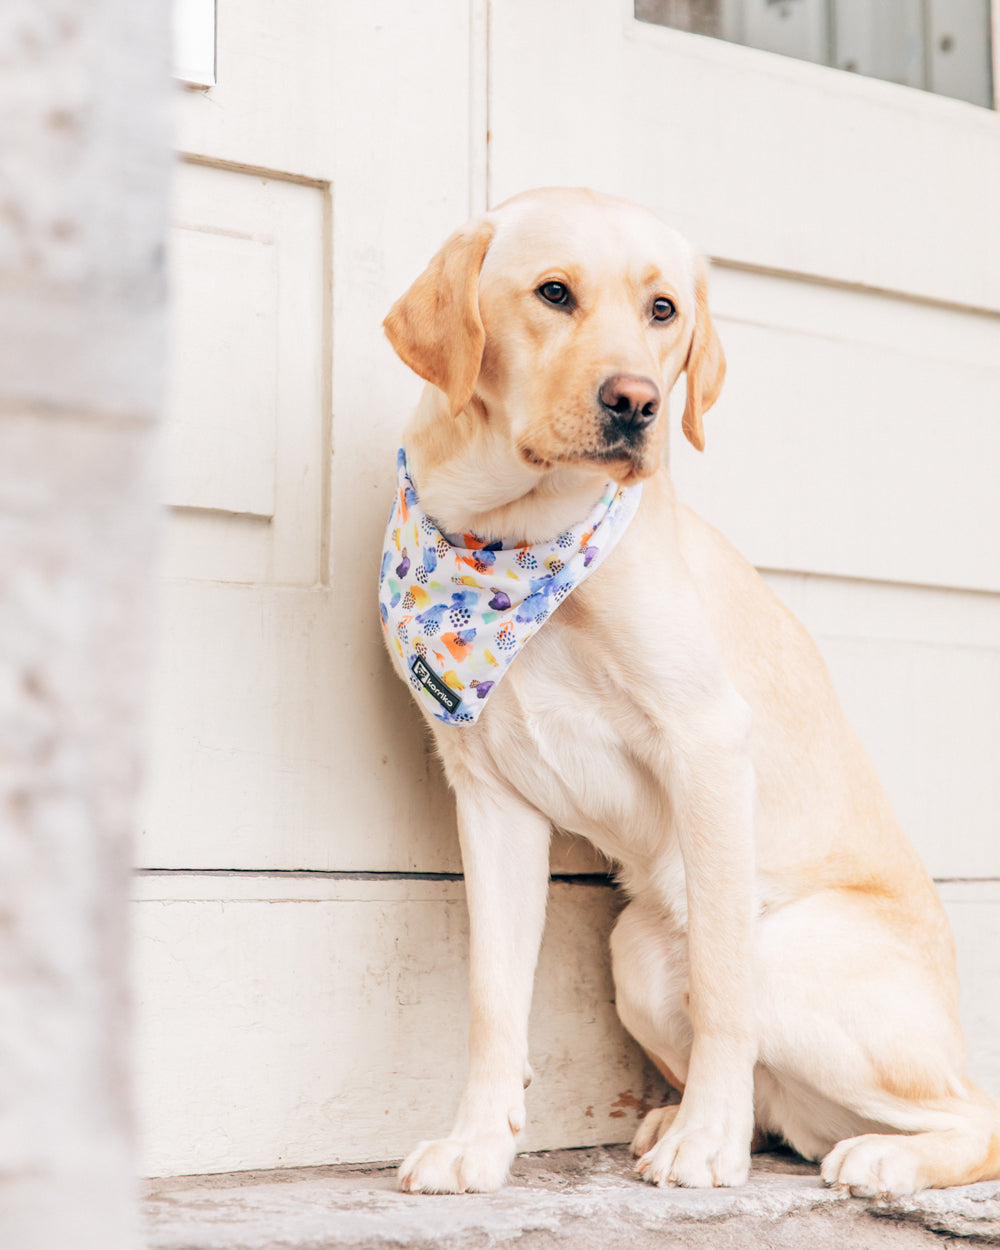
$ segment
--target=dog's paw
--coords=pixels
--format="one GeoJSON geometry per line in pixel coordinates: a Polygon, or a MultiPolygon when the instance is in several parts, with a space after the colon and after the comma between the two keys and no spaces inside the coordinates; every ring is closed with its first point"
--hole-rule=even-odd
{"type": "Polygon", "coordinates": [[[503,1185],[516,1152],[511,1133],[498,1133],[467,1140],[449,1139],[420,1143],[401,1165],[398,1174],[400,1188],[406,1192],[425,1193],[493,1192],[503,1185]]]}
{"type": "Polygon", "coordinates": [[[679,1110],[679,1104],[673,1104],[652,1110],[646,1114],[630,1146],[631,1152],[637,1158],[647,1153],[669,1130],[674,1121],[679,1110]]]}
{"type": "MultiPolygon", "coordinates": [[[[646,1150],[636,1165],[637,1171],[648,1181],[659,1186],[676,1186],[696,1188],[731,1187],[745,1184],[748,1178],[750,1161],[748,1144],[743,1138],[719,1129],[700,1127],[676,1130],[672,1116],[670,1125],[666,1126],[656,1143],[646,1150]]],[[[645,1120],[637,1137],[637,1143],[646,1128],[645,1120]]],[[[660,1127],[658,1123],[651,1130],[656,1133],[660,1127]]],[[[664,1113],[674,1108],[663,1108],[664,1113]]]]}
{"type": "Polygon", "coordinates": [[[869,1134],[842,1141],[822,1160],[821,1175],[825,1183],[848,1191],[855,1197],[886,1197],[912,1194],[922,1187],[919,1179],[920,1159],[917,1152],[905,1136],[869,1134]]]}

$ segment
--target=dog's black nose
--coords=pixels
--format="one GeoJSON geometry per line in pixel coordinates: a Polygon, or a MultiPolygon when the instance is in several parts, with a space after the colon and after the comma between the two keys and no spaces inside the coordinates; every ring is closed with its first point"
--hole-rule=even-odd
{"type": "Polygon", "coordinates": [[[660,390],[650,378],[628,374],[616,374],[607,378],[600,387],[598,397],[613,426],[622,431],[638,431],[652,423],[656,416],[660,405],[660,390]]]}

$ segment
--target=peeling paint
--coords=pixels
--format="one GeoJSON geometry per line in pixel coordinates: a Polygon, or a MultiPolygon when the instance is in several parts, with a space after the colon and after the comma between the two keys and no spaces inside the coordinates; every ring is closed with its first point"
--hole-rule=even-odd
{"type": "Polygon", "coordinates": [[[612,1106],[618,1110],[611,1110],[611,1117],[625,1116],[626,1112],[623,1108],[629,1108],[634,1110],[639,1118],[644,1117],[652,1108],[645,1098],[636,1098],[630,1088],[620,1094],[618,1098],[612,1106]]]}

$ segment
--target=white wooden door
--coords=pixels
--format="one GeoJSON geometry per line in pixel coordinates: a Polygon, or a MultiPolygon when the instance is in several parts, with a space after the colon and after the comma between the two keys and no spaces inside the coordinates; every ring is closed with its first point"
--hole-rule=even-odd
{"type": "MultiPolygon", "coordinates": [[[[631,0],[295,0],[218,0],[215,49],[195,51],[177,110],[179,157],[171,264],[174,308],[171,418],[163,452],[168,513],[146,820],[137,840],[136,966],[138,1093],[147,1171],[164,1174],[398,1157],[418,1139],[447,1131],[465,1068],[465,910],[451,804],[412,703],[383,656],[373,586],[399,434],[420,388],[381,338],[380,318],[449,232],[472,213],[529,185],[582,182],[642,201],[686,231],[715,259],[714,294],[731,367],[723,398],[710,415],[703,459],[676,441],[672,469],[685,496],[741,546],[818,635],[845,700],[950,905],[966,973],[975,1072],[1000,1093],[999,945],[1000,555],[997,496],[1000,290],[998,116],[984,109],[634,20],[631,0]]],[[[604,941],[617,903],[599,864],[579,846],[560,844],[533,1019],[529,1147],[625,1140],[660,1085],[615,1022],[604,941]]]]}

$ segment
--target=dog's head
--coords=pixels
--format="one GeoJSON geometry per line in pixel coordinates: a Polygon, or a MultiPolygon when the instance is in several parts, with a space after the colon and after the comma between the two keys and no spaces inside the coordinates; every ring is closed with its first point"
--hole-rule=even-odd
{"type": "Polygon", "coordinates": [[[704,448],[702,415],[718,397],[725,371],[724,355],[708,311],[704,264],[689,243],[645,210],[630,203],[588,191],[553,188],[521,194],[453,235],[390,312],[384,325],[391,344],[405,363],[447,395],[453,416],[467,409],[485,419],[504,423],[523,462],[544,469],[560,464],[593,463],[619,481],[636,481],[655,472],[667,434],[666,400],[681,372],[687,371],[687,398],[682,429],[696,448],[704,448]]]}

